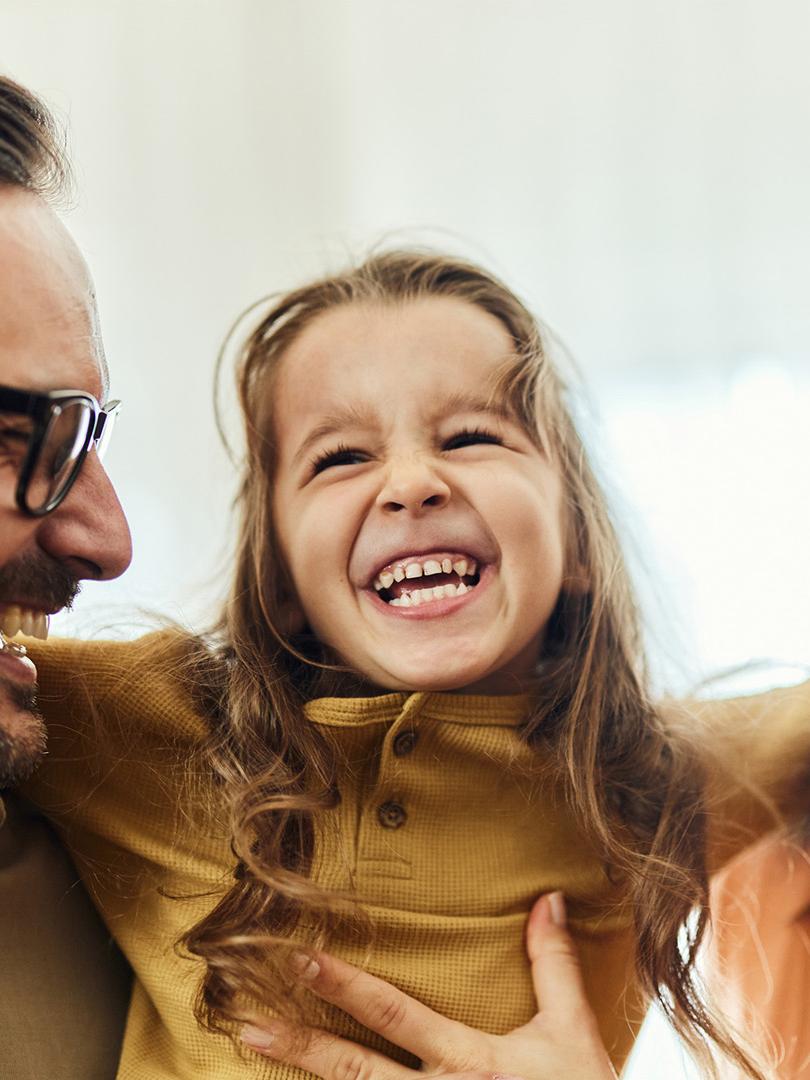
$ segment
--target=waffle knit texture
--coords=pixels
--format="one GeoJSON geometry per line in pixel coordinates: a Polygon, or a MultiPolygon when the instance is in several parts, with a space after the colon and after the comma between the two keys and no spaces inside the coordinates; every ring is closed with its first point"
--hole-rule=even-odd
{"type": "MultiPolygon", "coordinates": [[[[365,966],[443,1014],[475,1027],[501,1034],[529,1020],[536,1010],[523,938],[526,917],[538,894],[561,889],[567,897],[570,925],[581,956],[586,988],[612,1059],[621,1068],[645,1012],[632,980],[633,946],[631,915],[597,851],[587,842],[551,777],[549,762],[519,739],[518,726],[526,714],[527,698],[393,693],[374,698],[318,699],[307,706],[308,715],[341,750],[340,802],[316,823],[314,879],[328,886],[352,889],[375,923],[375,938],[365,966]]],[[[212,907],[229,883],[235,862],[223,829],[203,823],[188,777],[194,751],[208,727],[171,668],[183,649],[182,636],[166,630],[132,642],[68,642],[30,643],[40,676],[41,706],[50,726],[50,755],[26,791],[58,824],[92,897],[134,969],[136,979],[119,1072],[119,1080],[301,1080],[300,1070],[236,1051],[227,1039],[199,1031],[191,1011],[202,972],[199,962],[178,955],[174,942],[212,907]]],[[[810,759],[810,688],[706,707],[698,718],[713,741],[711,859],[718,865],[769,824],[753,807],[750,786],[764,788],[791,814],[802,800],[802,769],[810,759]]],[[[333,1030],[413,1061],[335,1010],[330,1020],[333,1030]]],[[[351,942],[338,940],[333,951],[354,963],[364,959],[351,942]]]]}

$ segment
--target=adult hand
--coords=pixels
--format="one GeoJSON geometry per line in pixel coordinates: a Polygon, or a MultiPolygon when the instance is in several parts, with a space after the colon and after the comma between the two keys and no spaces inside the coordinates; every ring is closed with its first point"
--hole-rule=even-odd
{"type": "MultiPolygon", "coordinates": [[[[386,982],[328,954],[302,957],[302,978],[314,993],[343,1010],[369,1029],[421,1059],[421,1073],[453,1080],[514,1080],[615,1080],[616,1075],[600,1036],[595,1018],[585,996],[576,950],[565,924],[565,904],[560,892],[539,898],[527,921],[527,948],[538,1007],[536,1015],[526,1024],[505,1035],[491,1035],[446,1018],[386,982]]],[[[242,1042],[260,1054],[301,1068],[328,1080],[417,1080],[419,1073],[375,1051],[323,1031],[311,1030],[304,1039],[294,1037],[293,1029],[282,1021],[262,1019],[242,1029],[242,1042]]]]}

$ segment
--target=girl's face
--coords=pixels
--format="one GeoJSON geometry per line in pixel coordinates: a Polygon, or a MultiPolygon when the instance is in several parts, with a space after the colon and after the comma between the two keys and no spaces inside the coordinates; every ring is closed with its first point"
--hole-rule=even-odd
{"type": "Polygon", "coordinates": [[[523,690],[540,654],[546,627],[562,586],[565,531],[561,476],[500,399],[490,400],[496,374],[514,349],[504,325],[479,307],[453,298],[433,297],[394,306],[357,304],[333,309],[316,318],[287,348],[274,383],[274,419],[279,457],[272,507],[279,541],[293,580],[302,615],[319,639],[376,686],[399,690],[460,690],[483,693],[508,693],[523,690]]]}

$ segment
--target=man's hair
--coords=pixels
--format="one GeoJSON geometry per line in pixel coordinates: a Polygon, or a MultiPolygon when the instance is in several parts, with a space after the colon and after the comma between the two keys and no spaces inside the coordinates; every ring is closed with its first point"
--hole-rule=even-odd
{"type": "Polygon", "coordinates": [[[69,186],[69,167],[66,153],[64,136],[50,111],[34,94],[0,74],[0,184],[19,187],[49,199],[65,195],[69,186]]]}

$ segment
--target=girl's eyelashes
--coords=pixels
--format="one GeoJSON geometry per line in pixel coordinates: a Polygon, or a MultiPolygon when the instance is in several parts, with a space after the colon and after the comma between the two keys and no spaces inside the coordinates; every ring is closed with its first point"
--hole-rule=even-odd
{"type": "MultiPolygon", "coordinates": [[[[340,443],[337,447],[319,453],[310,462],[311,475],[314,476],[330,468],[360,464],[368,460],[368,454],[364,451],[340,443]]],[[[491,431],[479,428],[461,430],[441,444],[444,452],[478,444],[503,445],[503,439],[491,431]]]]}
{"type": "Polygon", "coordinates": [[[311,471],[313,476],[331,467],[358,464],[361,460],[365,460],[366,455],[358,449],[349,447],[342,443],[337,447],[320,453],[311,460],[311,471]]]}
{"type": "Polygon", "coordinates": [[[503,445],[503,438],[490,431],[478,427],[470,429],[464,429],[453,436],[444,443],[443,449],[448,451],[482,443],[496,445],[503,445]]]}

